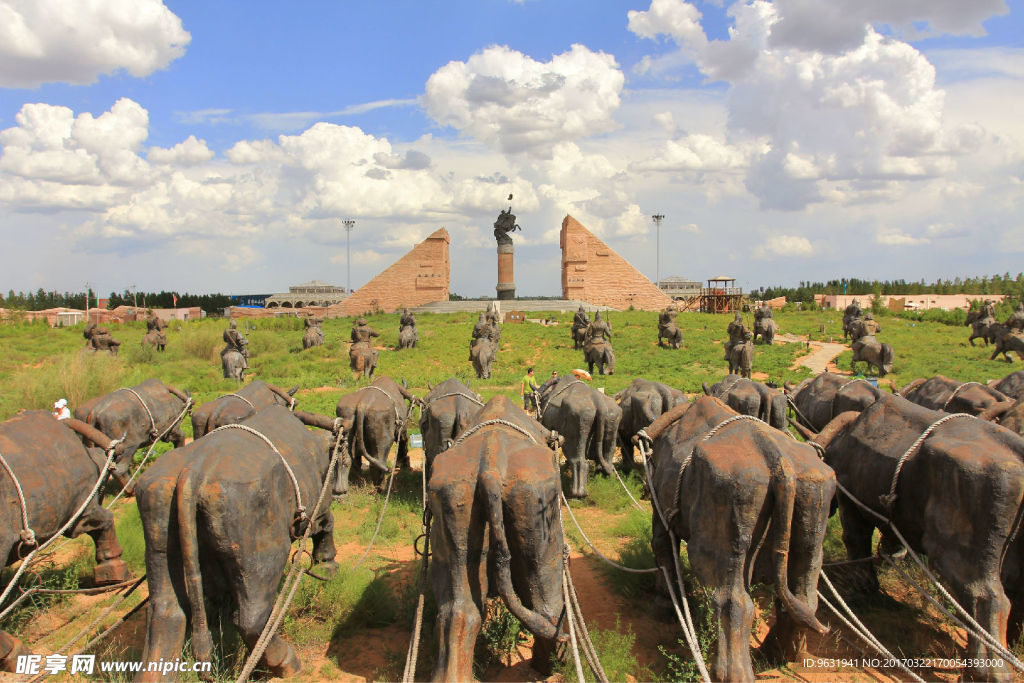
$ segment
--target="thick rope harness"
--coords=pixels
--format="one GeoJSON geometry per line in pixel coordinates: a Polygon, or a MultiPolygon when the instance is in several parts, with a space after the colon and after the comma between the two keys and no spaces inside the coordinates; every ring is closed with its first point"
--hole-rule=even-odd
{"type": "Polygon", "coordinates": [[[154,417],[148,405],[139,393],[132,388],[122,388],[121,391],[125,391],[131,393],[140,402],[147,414],[151,423],[150,434],[151,438],[155,438],[158,433],[154,417]]]}
{"type": "Polygon", "coordinates": [[[739,382],[746,378],[740,377],[735,377],[732,381],[725,385],[719,388],[717,392],[719,396],[723,396],[735,387],[739,382]]]}
{"type": "Polygon", "coordinates": [[[893,476],[888,494],[880,496],[880,501],[890,519],[891,519],[894,505],[897,498],[896,491],[900,474],[905,462],[914,454],[937,427],[949,421],[960,418],[968,418],[977,419],[971,415],[963,413],[954,413],[943,417],[931,424],[912,444],[903,454],[897,463],[893,476]]]}
{"type": "Polygon", "coordinates": [[[469,400],[478,405],[482,406],[485,404],[477,398],[466,393],[457,391],[427,398],[424,402],[424,406],[427,407],[435,401],[449,397],[461,396],[469,400]]]}
{"type": "Polygon", "coordinates": [[[391,401],[395,416],[396,423],[395,430],[395,439],[399,438],[405,426],[405,421],[400,417],[399,408],[398,409],[399,403],[392,395],[385,390],[375,385],[369,385],[363,389],[373,389],[383,394],[391,401]]]}
{"type": "Polygon", "coordinates": [[[255,405],[251,401],[244,397],[236,393],[231,393],[223,395],[226,397],[231,397],[236,398],[242,401],[248,405],[254,410],[256,410],[255,405]]]}
{"type": "Polygon", "coordinates": [[[22,522],[22,528],[20,532],[20,536],[21,542],[27,545],[36,545],[36,535],[29,525],[27,510],[27,504],[24,495],[23,489],[18,479],[9,464],[0,452],[0,463],[9,476],[13,483],[17,492],[21,512],[22,522]]]}
{"type": "MultiPolygon", "coordinates": [[[[522,434],[530,439],[532,443],[538,444],[536,437],[522,426],[506,420],[495,418],[477,424],[462,433],[459,437],[449,448],[456,446],[481,429],[488,426],[497,425],[510,428],[522,434]]],[[[558,439],[558,433],[551,429],[547,445],[553,450],[557,447],[558,439]]]]}
{"type": "Polygon", "coordinates": [[[974,385],[987,389],[989,388],[984,385],[975,381],[963,382],[953,390],[951,394],[946,400],[942,406],[942,410],[946,410],[949,405],[958,395],[963,388],[974,385]]]}
{"type": "Polygon", "coordinates": [[[286,470],[293,486],[296,498],[296,513],[294,521],[298,523],[300,529],[302,524],[309,522],[309,518],[306,513],[306,509],[302,502],[301,491],[296,477],[292,468],[281,452],[267,436],[255,429],[247,425],[235,423],[230,423],[217,428],[208,434],[212,434],[222,430],[237,429],[251,434],[259,438],[266,443],[279,458],[286,470]]]}
{"type": "Polygon", "coordinates": [[[683,477],[685,472],[693,457],[696,448],[699,444],[707,441],[730,424],[741,421],[750,421],[764,423],[759,418],[748,415],[735,415],[726,419],[707,432],[704,436],[695,443],[681,465],[676,480],[671,507],[665,511],[665,516],[668,523],[673,522],[679,511],[679,502],[683,477]]]}
{"type": "Polygon", "coordinates": [[[556,397],[574,385],[579,384],[586,384],[578,379],[574,380],[569,382],[553,394],[546,401],[543,410],[538,404],[538,410],[539,412],[538,419],[542,418],[546,409],[556,397]]]}

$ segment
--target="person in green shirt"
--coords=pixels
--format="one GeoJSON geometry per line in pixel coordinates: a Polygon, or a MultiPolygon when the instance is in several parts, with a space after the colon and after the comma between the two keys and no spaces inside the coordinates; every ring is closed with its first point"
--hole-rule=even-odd
{"type": "Polygon", "coordinates": [[[529,411],[535,407],[534,394],[538,387],[535,381],[533,367],[529,367],[526,374],[522,379],[521,386],[521,391],[523,399],[524,410],[529,411]]]}

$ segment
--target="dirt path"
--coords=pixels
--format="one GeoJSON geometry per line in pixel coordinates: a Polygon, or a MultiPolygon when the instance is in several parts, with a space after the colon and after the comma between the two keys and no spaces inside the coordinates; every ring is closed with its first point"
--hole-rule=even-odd
{"type": "Polygon", "coordinates": [[[808,341],[807,337],[802,335],[784,334],[776,336],[776,340],[785,343],[799,343],[807,345],[812,351],[798,359],[790,369],[797,369],[802,366],[809,369],[816,375],[827,371],[832,372],[838,371],[833,359],[849,348],[847,345],[833,342],[826,342],[808,341]]]}

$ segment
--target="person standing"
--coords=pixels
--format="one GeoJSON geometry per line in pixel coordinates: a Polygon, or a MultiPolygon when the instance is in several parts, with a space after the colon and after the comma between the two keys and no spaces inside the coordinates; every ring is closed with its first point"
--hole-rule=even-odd
{"type": "Polygon", "coordinates": [[[526,375],[522,378],[521,387],[521,393],[523,397],[523,404],[524,410],[529,411],[536,408],[534,397],[534,392],[537,392],[538,386],[535,380],[533,367],[528,367],[526,375]]]}

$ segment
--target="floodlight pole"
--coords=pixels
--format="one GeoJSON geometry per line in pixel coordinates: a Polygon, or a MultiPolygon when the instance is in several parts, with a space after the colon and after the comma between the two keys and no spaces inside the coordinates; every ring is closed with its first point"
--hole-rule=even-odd
{"type": "Polygon", "coordinates": [[[651,217],[656,226],[656,286],[661,290],[660,283],[660,226],[665,216],[662,214],[656,214],[651,217]]]}
{"type": "Polygon", "coordinates": [[[347,267],[346,282],[346,297],[350,294],[351,290],[350,283],[350,236],[355,224],[355,220],[351,219],[344,219],[342,223],[346,232],[346,263],[347,267]]]}

